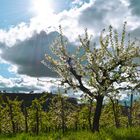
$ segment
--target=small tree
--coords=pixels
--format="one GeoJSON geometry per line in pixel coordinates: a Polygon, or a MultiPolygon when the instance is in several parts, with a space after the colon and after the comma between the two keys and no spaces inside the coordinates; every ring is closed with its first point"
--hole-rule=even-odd
{"type": "Polygon", "coordinates": [[[131,104],[128,106],[125,100],[124,104],[125,103],[126,110],[127,110],[128,124],[130,127],[133,126],[133,108],[134,100],[133,102],[134,98],[133,100],[134,97],[133,97],[135,93],[139,93],[140,89],[140,82],[133,87],[129,87],[129,89],[130,95],[128,95],[128,98],[130,96],[129,102],[131,104]]]}
{"type": "Polygon", "coordinates": [[[64,133],[66,131],[67,127],[67,119],[69,115],[72,110],[72,104],[69,102],[67,97],[63,96],[62,95],[59,90],[58,96],[57,94],[52,100],[49,110],[51,112],[52,116],[52,122],[56,122],[54,123],[57,130],[58,129],[62,129],[62,133],[64,133]]]}
{"type": "Polygon", "coordinates": [[[4,111],[4,102],[1,95],[0,96],[0,135],[2,132],[2,127],[4,123],[3,121],[4,121],[3,117],[6,115],[4,111]]]}
{"type": "Polygon", "coordinates": [[[96,106],[93,120],[93,124],[92,128],[93,132],[95,131],[99,131],[99,123],[103,102],[104,97],[113,91],[119,90],[123,88],[124,90],[124,85],[121,85],[125,82],[128,83],[137,82],[138,72],[138,64],[134,63],[134,58],[140,57],[139,50],[135,43],[128,38],[128,42],[125,41],[126,37],[125,27],[127,26],[125,22],[123,29],[121,38],[120,42],[117,31],[113,31],[112,26],[109,27],[109,33],[104,34],[105,29],[102,32],[100,38],[100,47],[96,47],[92,42],[86,30],[84,37],[79,36],[80,44],[75,50],[70,53],[67,48],[68,41],[63,37],[62,31],[60,26],[60,36],[58,40],[54,41],[51,47],[52,51],[54,55],[52,57],[48,54],[45,55],[45,59],[49,62],[41,61],[53,70],[57,72],[61,78],[62,82],[68,84],[70,87],[78,89],[92,98],[95,98],[96,102],[96,106]],[[117,89],[115,85],[120,85],[117,89]]]}
{"type": "Polygon", "coordinates": [[[94,99],[89,97],[90,96],[86,96],[82,97],[80,101],[82,104],[81,105],[81,109],[84,110],[85,110],[86,120],[87,118],[89,129],[92,130],[92,120],[93,122],[92,118],[93,114],[94,110],[93,112],[94,108],[94,104],[92,103],[94,103],[94,99]]]}
{"type": "Polygon", "coordinates": [[[133,109],[133,113],[132,111],[133,119],[133,125],[136,126],[140,126],[140,99],[139,99],[135,101],[134,100],[133,109]]]}
{"type": "Polygon", "coordinates": [[[23,114],[21,110],[21,107],[22,101],[18,101],[16,97],[14,100],[11,100],[8,96],[4,105],[5,114],[6,113],[7,113],[9,120],[10,126],[11,124],[11,129],[12,133],[22,132],[21,131],[23,130],[23,126],[22,123],[23,125],[22,119],[23,121],[23,114]]]}
{"type": "Polygon", "coordinates": [[[43,107],[44,102],[45,104],[47,97],[47,93],[46,95],[44,94],[43,96],[38,99],[36,98],[32,101],[32,105],[29,107],[28,112],[28,116],[29,116],[28,118],[30,122],[30,126],[32,131],[36,133],[38,135],[41,129],[42,119],[42,118],[44,114],[43,107]]]}

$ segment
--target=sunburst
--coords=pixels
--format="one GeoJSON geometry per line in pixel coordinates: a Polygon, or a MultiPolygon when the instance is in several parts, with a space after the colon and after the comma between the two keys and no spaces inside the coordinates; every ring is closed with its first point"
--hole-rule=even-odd
{"type": "Polygon", "coordinates": [[[51,1],[52,0],[32,0],[32,10],[35,15],[36,16],[40,17],[44,17],[51,16],[53,13],[53,5],[51,1]]]}

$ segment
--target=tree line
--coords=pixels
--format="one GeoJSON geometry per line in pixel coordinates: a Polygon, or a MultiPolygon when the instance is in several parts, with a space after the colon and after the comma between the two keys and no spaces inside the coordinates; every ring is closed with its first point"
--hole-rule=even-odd
{"type": "MultiPolygon", "coordinates": [[[[43,133],[56,132],[60,132],[64,133],[68,131],[72,131],[87,130],[91,131],[92,129],[93,117],[92,117],[96,109],[96,105],[95,101],[88,98],[83,98],[79,103],[75,103],[68,100],[68,97],[64,96],[60,93],[55,96],[49,97],[47,93],[38,98],[35,98],[32,102],[30,106],[26,106],[24,102],[17,99],[11,99],[7,96],[5,101],[1,95],[0,100],[0,134],[9,134],[13,133],[13,134],[25,132],[26,133],[36,134],[43,133]],[[47,108],[45,106],[47,102],[47,108]]],[[[132,106],[126,106],[125,102],[122,104],[119,103],[118,100],[114,100],[106,99],[106,103],[104,103],[100,120],[100,128],[107,128],[114,127],[118,128],[123,127],[136,127],[140,126],[140,100],[134,101],[132,106]],[[131,124],[130,121],[130,112],[131,114],[131,124]]]]}

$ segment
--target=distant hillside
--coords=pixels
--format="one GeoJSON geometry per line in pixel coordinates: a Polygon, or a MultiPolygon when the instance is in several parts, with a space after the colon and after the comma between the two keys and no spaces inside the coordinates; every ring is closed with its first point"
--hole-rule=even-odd
{"type": "MultiPolygon", "coordinates": [[[[29,106],[30,106],[33,100],[37,98],[38,99],[45,94],[47,94],[45,95],[49,98],[47,98],[45,107],[47,107],[49,105],[50,101],[50,99],[56,96],[55,94],[49,93],[33,93],[29,94],[23,93],[0,93],[0,96],[2,96],[2,98],[5,102],[7,100],[6,97],[9,97],[10,100],[13,100],[17,98],[17,100],[22,101],[23,101],[23,104],[28,107],[29,106]]],[[[76,98],[72,98],[70,97],[66,100],[69,102],[74,103],[72,104],[77,104],[77,102],[76,98]]]]}

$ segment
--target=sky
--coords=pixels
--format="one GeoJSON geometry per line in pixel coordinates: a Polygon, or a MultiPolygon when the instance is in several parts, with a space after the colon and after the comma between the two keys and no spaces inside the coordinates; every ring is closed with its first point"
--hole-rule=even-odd
{"type": "Polygon", "coordinates": [[[0,91],[6,90],[8,92],[29,92],[33,90],[36,92],[51,91],[56,88],[54,84],[48,81],[52,80],[55,81],[57,75],[41,63],[45,53],[50,53],[49,47],[53,41],[59,34],[58,30],[59,25],[61,25],[63,29],[65,35],[69,40],[70,44],[69,46],[71,50],[74,44],[75,45],[79,34],[83,34],[86,27],[91,35],[92,34],[95,40],[98,41],[99,36],[102,29],[106,28],[110,25],[121,31],[124,21],[127,21],[127,31],[130,32],[132,37],[140,38],[140,0],[12,0],[0,0],[0,91]]]}

